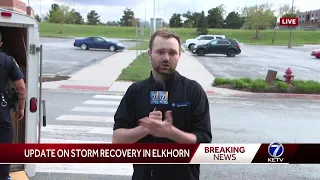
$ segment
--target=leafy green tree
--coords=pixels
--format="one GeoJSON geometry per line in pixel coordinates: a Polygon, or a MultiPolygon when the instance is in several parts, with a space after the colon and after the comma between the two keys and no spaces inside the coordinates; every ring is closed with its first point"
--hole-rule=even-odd
{"type": "Polygon", "coordinates": [[[197,12],[193,12],[187,11],[188,12],[181,15],[185,18],[187,19],[183,22],[184,26],[185,27],[189,28],[193,28],[197,27],[197,22],[201,14],[202,13],[197,12]]]}
{"type": "Polygon", "coordinates": [[[224,26],[224,18],[223,18],[225,11],[224,5],[221,5],[215,8],[211,8],[213,9],[208,10],[208,17],[207,15],[208,27],[211,28],[223,28],[224,26]]]}
{"type": "Polygon", "coordinates": [[[197,28],[196,30],[199,35],[204,35],[208,34],[208,23],[207,18],[204,13],[204,11],[202,11],[199,18],[197,22],[197,28]]]}
{"type": "Polygon", "coordinates": [[[91,10],[87,15],[87,24],[92,25],[97,25],[101,23],[100,21],[100,17],[96,11],[95,10],[91,10]]]}
{"type": "Polygon", "coordinates": [[[192,17],[192,15],[191,11],[187,11],[187,13],[182,14],[182,17],[186,18],[186,19],[183,24],[184,24],[184,27],[189,28],[193,28],[193,24],[194,24],[192,17]]]}
{"type": "Polygon", "coordinates": [[[120,18],[120,22],[121,26],[132,27],[130,26],[135,26],[136,21],[134,15],[134,11],[130,10],[132,9],[127,8],[123,11],[123,15],[121,19],[120,18]]]}
{"type": "Polygon", "coordinates": [[[288,4],[282,4],[284,5],[280,5],[278,9],[279,15],[279,17],[297,17],[297,15],[299,12],[298,8],[296,7],[298,6],[293,6],[293,8],[288,4]]]}
{"type": "Polygon", "coordinates": [[[74,11],[72,12],[73,22],[75,24],[84,24],[84,20],[82,16],[79,12],[74,11]]]}
{"type": "Polygon", "coordinates": [[[70,21],[71,17],[72,19],[72,14],[69,9],[70,9],[70,7],[66,5],[62,5],[61,7],[60,5],[59,11],[55,11],[53,14],[54,19],[58,20],[59,22],[60,20],[60,32],[58,33],[62,34],[64,31],[64,24],[66,24],[66,22],[70,21]]]}
{"type": "Polygon", "coordinates": [[[255,31],[255,39],[259,39],[259,33],[260,29],[268,27],[273,25],[275,16],[274,11],[271,4],[265,3],[266,4],[257,5],[249,7],[244,8],[243,13],[244,14],[246,18],[245,27],[249,28],[250,29],[254,29],[255,31]]]}
{"type": "Polygon", "coordinates": [[[173,28],[178,28],[183,26],[183,24],[181,18],[181,14],[175,13],[174,13],[170,19],[169,22],[169,26],[173,28]]]}
{"type": "Polygon", "coordinates": [[[51,23],[60,23],[60,21],[61,20],[57,19],[57,13],[61,12],[60,11],[60,6],[57,4],[53,4],[52,3],[51,8],[48,13],[47,18],[48,16],[48,21],[51,23]]]}
{"type": "Polygon", "coordinates": [[[120,24],[120,22],[118,21],[109,21],[105,24],[108,26],[119,26],[120,24]]]}
{"type": "Polygon", "coordinates": [[[245,21],[244,17],[243,17],[237,12],[234,11],[230,12],[227,16],[225,20],[225,27],[231,29],[240,29],[243,25],[245,21]]]}

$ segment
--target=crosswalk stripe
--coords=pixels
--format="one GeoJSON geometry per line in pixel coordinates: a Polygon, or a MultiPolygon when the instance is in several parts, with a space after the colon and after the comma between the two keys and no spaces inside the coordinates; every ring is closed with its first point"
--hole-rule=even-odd
{"type": "Polygon", "coordinates": [[[86,163],[76,164],[72,163],[68,164],[45,164],[39,163],[41,164],[36,164],[36,171],[38,172],[53,173],[64,173],[83,174],[87,174],[108,175],[116,175],[131,176],[133,172],[133,169],[132,164],[128,164],[106,163],[92,164],[86,163]]]}
{"type": "Polygon", "coordinates": [[[56,120],[67,121],[80,121],[97,122],[114,122],[114,119],[112,115],[112,117],[108,116],[93,116],[77,115],[62,115],[57,118],[56,119],[56,120]]]}
{"type": "Polygon", "coordinates": [[[120,103],[120,101],[102,101],[92,100],[88,100],[83,103],[84,104],[99,105],[113,105],[118,106],[120,103]]]}
{"type": "Polygon", "coordinates": [[[88,112],[106,112],[115,113],[117,109],[115,108],[106,108],[90,107],[76,107],[71,110],[72,111],[88,112]]]}
{"type": "Polygon", "coordinates": [[[77,140],[61,139],[55,139],[41,138],[41,143],[46,143],[61,144],[59,143],[64,144],[70,143],[75,144],[110,144],[113,142],[97,141],[91,141],[77,140]]]}
{"type": "MultiPolygon", "coordinates": [[[[112,142],[113,128],[112,124],[114,121],[113,115],[116,111],[123,96],[101,95],[96,95],[84,100],[83,103],[73,106],[69,113],[61,114],[55,119],[54,124],[49,124],[45,127],[41,128],[41,137],[40,143],[45,144],[51,143],[56,144],[111,144],[112,142]],[[96,124],[105,123],[105,126],[100,126],[96,124]],[[78,124],[82,126],[75,126],[78,124]]],[[[36,172],[49,173],[82,174],[92,175],[132,176],[133,170],[132,164],[116,164],[112,163],[96,164],[81,164],[79,163],[75,164],[71,163],[63,164],[46,164],[40,163],[36,165],[36,172]]]]}
{"type": "Polygon", "coordinates": [[[93,97],[93,98],[108,99],[115,99],[120,100],[124,97],[122,96],[108,95],[96,95],[94,96],[93,97]]]}
{"type": "Polygon", "coordinates": [[[47,126],[42,128],[41,131],[44,132],[63,133],[70,133],[74,134],[78,133],[85,134],[95,134],[108,135],[112,135],[113,133],[113,128],[109,127],[101,127],[83,126],[75,126],[57,125],[47,125],[47,126]]]}

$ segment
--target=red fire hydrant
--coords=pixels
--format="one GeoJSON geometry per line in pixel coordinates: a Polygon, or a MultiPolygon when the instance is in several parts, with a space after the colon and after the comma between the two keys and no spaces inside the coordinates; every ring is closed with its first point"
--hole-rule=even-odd
{"type": "Polygon", "coordinates": [[[285,72],[285,75],[282,76],[285,78],[285,82],[290,85],[291,85],[292,81],[294,77],[294,75],[292,75],[292,71],[289,67],[285,72]]]}

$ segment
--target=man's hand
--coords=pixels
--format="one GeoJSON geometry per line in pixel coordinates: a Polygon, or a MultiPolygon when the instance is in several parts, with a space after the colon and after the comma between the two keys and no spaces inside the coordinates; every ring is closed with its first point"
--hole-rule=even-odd
{"type": "Polygon", "coordinates": [[[24,110],[22,109],[23,110],[19,109],[17,113],[16,111],[16,120],[20,121],[21,120],[23,119],[24,115],[24,110]]]}
{"type": "MultiPolygon", "coordinates": [[[[153,116],[148,118],[144,118],[139,121],[141,126],[145,128],[144,129],[148,130],[149,134],[150,134],[156,137],[167,137],[171,130],[173,126],[172,122],[173,120],[172,115],[172,111],[167,111],[165,114],[165,120],[163,121],[159,121],[159,116],[157,116],[155,115],[156,118],[152,118],[153,116]]],[[[156,112],[158,111],[153,111],[156,112]]],[[[162,120],[162,115],[161,118],[162,120]]]]}
{"type": "Polygon", "coordinates": [[[160,121],[162,121],[162,112],[160,111],[155,111],[155,108],[154,111],[150,112],[149,114],[149,118],[160,121]]]}

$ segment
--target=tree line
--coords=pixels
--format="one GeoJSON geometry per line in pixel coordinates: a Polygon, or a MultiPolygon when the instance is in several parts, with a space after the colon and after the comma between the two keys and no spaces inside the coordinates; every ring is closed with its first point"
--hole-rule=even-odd
{"type": "MultiPolygon", "coordinates": [[[[169,20],[168,26],[174,28],[196,28],[199,35],[207,34],[209,28],[215,28],[238,29],[242,28],[255,30],[256,34],[255,37],[259,39],[259,30],[269,28],[274,28],[277,24],[277,17],[297,17],[299,11],[296,7],[290,8],[292,7],[288,4],[281,5],[275,9],[272,4],[265,3],[263,4],[246,7],[230,12],[225,17],[226,13],[225,6],[222,4],[214,8],[209,9],[206,16],[204,11],[198,12],[194,12],[188,11],[182,14],[178,13],[174,13],[169,20]]],[[[105,23],[101,22],[99,14],[94,10],[88,11],[86,23],[79,12],[78,12],[66,5],[52,4],[48,13],[43,20],[37,15],[36,16],[39,22],[60,23],[61,25],[60,33],[63,33],[64,24],[79,24],[96,25],[119,26],[125,26],[129,27],[135,26],[139,23],[146,27],[150,25],[139,22],[138,23],[134,13],[130,8],[126,8],[123,10],[123,14],[119,21],[109,21],[105,23]]],[[[163,26],[167,26],[165,22],[163,22],[163,26]]]]}
{"type": "Polygon", "coordinates": [[[134,12],[131,9],[127,8],[123,11],[123,15],[120,19],[119,21],[109,21],[105,23],[101,22],[100,17],[100,15],[94,10],[89,11],[86,18],[86,22],[84,19],[81,14],[73,9],[69,8],[71,7],[67,5],[52,4],[50,9],[46,16],[45,16],[43,20],[39,15],[35,15],[35,18],[40,22],[57,23],[61,24],[60,34],[64,32],[63,31],[64,24],[79,24],[96,25],[117,26],[135,26],[137,22],[134,16],[134,12]]]}
{"type": "Polygon", "coordinates": [[[274,28],[278,25],[277,20],[278,17],[297,17],[299,11],[296,6],[292,8],[289,4],[283,4],[276,8],[271,4],[265,3],[263,4],[246,7],[236,11],[229,12],[225,19],[224,17],[226,13],[225,6],[222,4],[214,8],[212,8],[207,11],[207,15],[205,15],[204,11],[198,12],[194,12],[188,11],[182,14],[174,13],[171,17],[169,21],[169,26],[173,28],[196,28],[199,35],[207,34],[209,28],[228,29],[250,29],[256,31],[255,38],[259,38],[259,30],[270,28],[274,28]]]}

